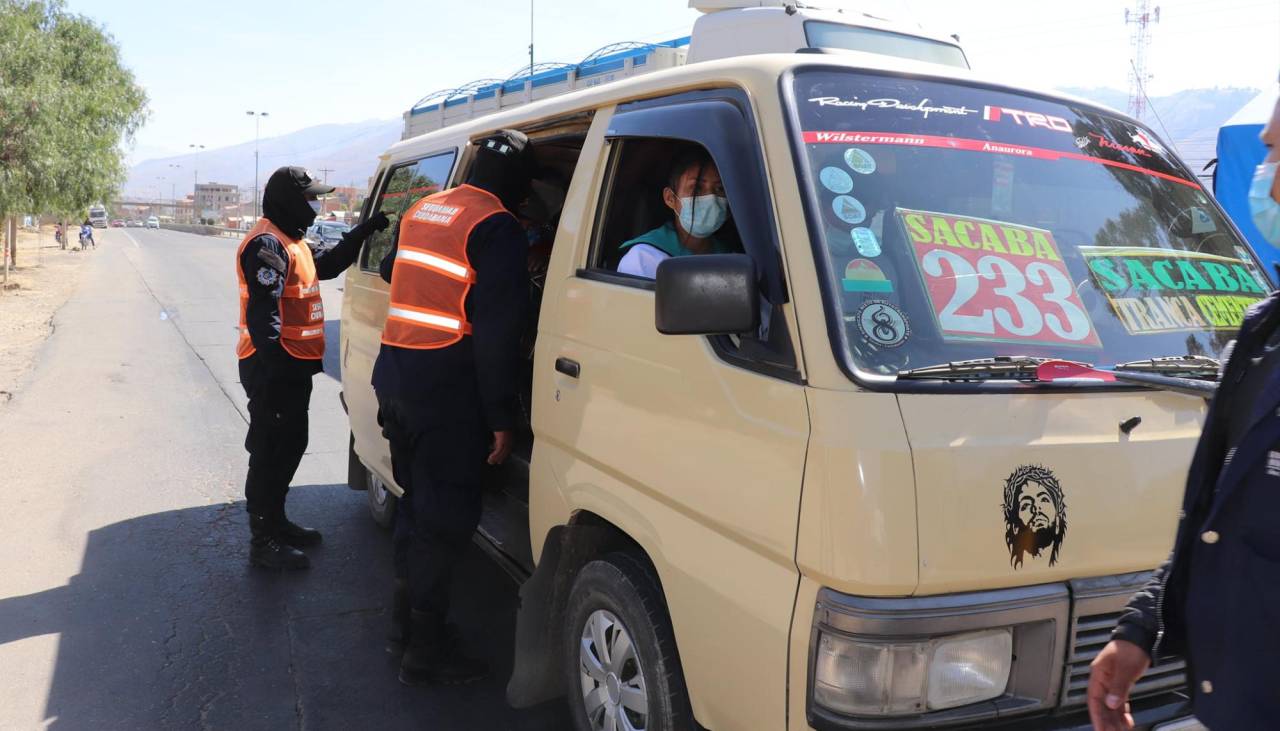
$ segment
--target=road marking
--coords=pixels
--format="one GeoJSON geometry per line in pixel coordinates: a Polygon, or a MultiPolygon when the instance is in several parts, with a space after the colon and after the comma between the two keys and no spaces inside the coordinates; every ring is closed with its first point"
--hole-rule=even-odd
{"type": "Polygon", "coordinates": [[[141,248],[137,240],[132,237],[126,230],[120,228],[119,232],[126,236],[132,243],[135,248],[141,248]]]}

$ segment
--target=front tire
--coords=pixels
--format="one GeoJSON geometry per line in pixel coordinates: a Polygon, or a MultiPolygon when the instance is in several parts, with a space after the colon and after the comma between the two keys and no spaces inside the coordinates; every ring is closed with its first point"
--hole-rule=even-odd
{"type": "Polygon", "coordinates": [[[666,605],[656,577],[648,565],[628,553],[615,553],[587,564],[578,574],[569,599],[564,634],[564,669],[571,713],[576,731],[691,731],[695,727],[666,605]]]}
{"type": "Polygon", "coordinates": [[[394,523],[395,515],[399,499],[390,491],[382,480],[372,471],[366,470],[367,480],[367,497],[370,514],[376,524],[385,529],[390,529],[394,523]]]}

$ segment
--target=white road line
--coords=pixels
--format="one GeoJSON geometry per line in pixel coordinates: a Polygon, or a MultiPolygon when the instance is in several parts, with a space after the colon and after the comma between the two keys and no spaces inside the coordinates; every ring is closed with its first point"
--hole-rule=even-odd
{"type": "Polygon", "coordinates": [[[119,232],[126,236],[133,244],[136,248],[140,248],[140,246],[136,239],[133,238],[131,234],[129,234],[125,229],[120,229],[119,232]]]}

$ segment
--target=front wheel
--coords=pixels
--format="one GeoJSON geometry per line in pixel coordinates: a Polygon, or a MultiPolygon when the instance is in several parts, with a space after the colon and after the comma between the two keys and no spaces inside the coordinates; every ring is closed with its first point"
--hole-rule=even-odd
{"type": "Polygon", "coordinates": [[[389,529],[393,523],[398,500],[375,473],[364,466],[354,448],[354,435],[349,440],[348,486],[354,490],[365,490],[369,509],[372,518],[379,526],[389,529]]]}
{"type": "Polygon", "coordinates": [[[691,731],[695,727],[665,602],[652,568],[628,553],[615,553],[587,564],[577,575],[569,600],[564,638],[564,655],[570,708],[576,731],[691,731]]]}

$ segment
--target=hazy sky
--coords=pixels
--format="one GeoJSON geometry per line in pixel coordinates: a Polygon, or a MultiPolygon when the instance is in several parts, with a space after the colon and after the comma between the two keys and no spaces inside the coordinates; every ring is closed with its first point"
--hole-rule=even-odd
{"type": "MultiPolygon", "coordinates": [[[[223,0],[189,3],[153,0],[68,0],[69,8],[101,21],[120,44],[125,60],[150,95],[151,118],[138,136],[134,160],[185,152],[192,142],[214,148],[253,139],[254,127],[245,110],[266,110],[261,135],[269,137],[316,124],[396,117],[426,93],[482,77],[507,77],[528,61],[529,0],[444,1],[367,0],[351,1],[223,0]]],[[[1066,86],[1127,88],[1129,28],[1124,25],[1124,9],[1135,0],[1075,0],[1071,3],[1022,0],[913,0],[866,4],[895,7],[932,29],[959,34],[975,70],[1040,88],[1066,86]]],[[[1274,85],[1280,72],[1280,0],[1168,0],[1160,3],[1161,17],[1149,49],[1150,95],[1156,96],[1188,88],[1274,85]]],[[[596,48],[616,41],[661,41],[687,34],[698,14],[683,0],[536,0],[534,32],[537,61],[577,61],[596,48]]]]}

